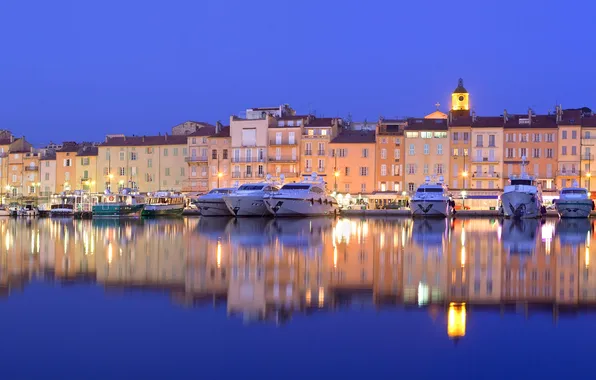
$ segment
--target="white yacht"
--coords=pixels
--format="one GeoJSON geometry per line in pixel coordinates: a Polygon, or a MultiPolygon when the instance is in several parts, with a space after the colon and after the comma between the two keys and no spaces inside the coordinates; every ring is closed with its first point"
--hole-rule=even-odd
{"type": "Polygon", "coordinates": [[[410,201],[410,206],[413,217],[447,217],[451,215],[454,204],[443,182],[443,177],[440,177],[439,181],[432,182],[430,178],[426,176],[426,182],[418,187],[416,192],[410,201]]]}
{"type": "Polygon", "coordinates": [[[338,205],[336,199],[326,193],[324,182],[318,179],[315,173],[310,179],[295,183],[289,183],[282,186],[278,192],[274,192],[265,197],[265,204],[270,213],[276,216],[314,216],[335,215],[338,211],[338,205]]]}
{"type": "Polygon", "coordinates": [[[232,216],[232,214],[226,205],[223,197],[228,195],[232,193],[237,189],[233,188],[216,188],[201,196],[197,199],[196,204],[198,207],[202,216],[232,216]]]}
{"type": "Polygon", "coordinates": [[[591,200],[587,189],[578,187],[576,182],[574,182],[573,187],[563,188],[560,192],[559,199],[555,200],[555,206],[560,217],[563,218],[588,218],[592,210],[594,210],[594,203],[592,199],[591,200]]]}
{"type": "Polygon", "coordinates": [[[540,190],[536,184],[535,179],[527,174],[525,170],[525,156],[523,159],[520,176],[512,176],[510,179],[510,184],[505,186],[501,199],[504,216],[519,219],[528,219],[541,217],[545,211],[542,206],[542,198],[540,190]]]}
{"type": "Polygon", "coordinates": [[[264,198],[273,192],[278,192],[280,187],[270,182],[263,182],[261,183],[251,183],[241,185],[235,192],[228,195],[224,195],[223,199],[231,214],[235,216],[256,216],[261,217],[271,215],[264,202],[264,198]]]}

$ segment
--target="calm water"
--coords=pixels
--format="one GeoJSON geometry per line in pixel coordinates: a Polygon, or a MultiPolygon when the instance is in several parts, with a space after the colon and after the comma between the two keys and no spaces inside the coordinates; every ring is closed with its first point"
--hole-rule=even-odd
{"type": "Polygon", "coordinates": [[[473,379],[593,377],[592,350],[596,337],[596,316],[590,305],[596,305],[596,275],[589,241],[596,239],[591,221],[502,222],[490,220],[424,221],[371,219],[252,220],[198,219],[171,220],[95,221],[2,219],[0,247],[0,327],[2,379],[59,378],[63,379],[220,378],[469,378],[473,379]]]}

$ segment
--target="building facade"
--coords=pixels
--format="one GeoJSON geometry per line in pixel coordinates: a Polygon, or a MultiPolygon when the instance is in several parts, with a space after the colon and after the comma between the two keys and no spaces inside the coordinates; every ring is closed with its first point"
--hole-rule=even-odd
{"type": "Polygon", "coordinates": [[[91,145],[83,145],[78,149],[76,156],[77,161],[75,166],[76,180],[75,189],[85,190],[93,193],[104,190],[101,187],[102,181],[98,179],[98,172],[97,168],[98,164],[98,148],[91,145]]]}
{"type": "Polygon", "coordinates": [[[56,193],[78,189],[78,185],[76,175],[77,161],[76,156],[80,146],[75,142],[64,142],[61,148],[56,150],[56,193]]]}
{"type": "Polygon", "coordinates": [[[209,190],[209,177],[213,174],[209,172],[210,150],[208,140],[209,136],[215,134],[215,127],[205,127],[187,135],[187,149],[189,156],[185,158],[188,165],[189,176],[183,190],[191,192],[205,192],[209,190]]]}
{"type": "Polygon", "coordinates": [[[263,119],[243,119],[233,116],[230,119],[230,129],[232,156],[232,182],[239,184],[257,181],[265,178],[268,159],[267,155],[268,149],[268,141],[269,135],[268,130],[276,125],[276,119],[268,115],[263,119]]]}
{"type": "Polygon", "coordinates": [[[345,198],[349,194],[351,198],[357,195],[366,196],[374,191],[376,183],[375,172],[376,165],[375,144],[375,130],[344,130],[339,134],[329,143],[330,155],[326,179],[328,190],[342,194],[345,198]]]}
{"type": "Polygon", "coordinates": [[[305,122],[308,122],[308,116],[284,116],[276,118],[277,124],[270,128],[268,132],[269,133],[268,164],[267,173],[271,175],[274,179],[278,180],[282,177],[290,181],[295,181],[300,175],[301,150],[302,130],[305,122]]]}
{"type": "Polygon", "coordinates": [[[403,148],[404,138],[404,128],[407,123],[405,120],[398,120],[380,119],[376,127],[376,135],[375,139],[376,145],[375,153],[376,157],[375,175],[376,179],[376,191],[385,192],[394,192],[400,195],[404,188],[403,185],[404,152],[403,148]]]}
{"type": "Polygon", "coordinates": [[[40,180],[41,184],[40,189],[40,196],[47,197],[51,196],[52,194],[56,193],[56,159],[55,152],[48,152],[40,157],[40,180]]]}
{"type": "MultiPolygon", "coordinates": [[[[302,151],[301,168],[302,176],[307,177],[315,173],[319,175],[326,176],[329,165],[327,163],[329,144],[331,140],[337,136],[341,128],[341,120],[336,118],[318,118],[310,117],[307,124],[302,131],[302,143],[301,147],[302,151]]],[[[324,180],[329,181],[329,177],[324,180]]],[[[328,163],[331,165],[334,163],[328,163]]]]}

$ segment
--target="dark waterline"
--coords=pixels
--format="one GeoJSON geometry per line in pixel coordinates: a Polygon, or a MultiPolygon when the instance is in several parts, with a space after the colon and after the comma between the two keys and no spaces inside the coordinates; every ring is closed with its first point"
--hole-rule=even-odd
{"type": "Polygon", "coordinates": [[[420,221],[372,219],[236,220],[202,219],[118,221],[26,220],[0,219],[0,290],[5,297],[0,304],[3,369],[2,379],[258,378],[483,378],[588,377],[596,313],[592,312],[596,291],[590,248],[594,227],[590,221],[504,222],[493,220],[420,221]]]}

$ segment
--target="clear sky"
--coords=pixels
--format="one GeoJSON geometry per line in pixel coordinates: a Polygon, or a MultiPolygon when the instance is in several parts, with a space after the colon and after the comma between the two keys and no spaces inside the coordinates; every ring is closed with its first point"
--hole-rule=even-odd
{"type": "Polygon", "coordinates": [[[248,107],[290,104],[300,113],[316,110],[319,115],[344,117],[351,112],[354,120],[423,115],[433,111],[438,100],[445,108],[460,76],[471,95],[471,104],[478,114],[525,113],[529,106],[542,113],[552,109],[557,101],[565,107],[596,106],[596,30],[594,24],[596,9],[595,1],[517,0],[408,1],[270,0],[70,0],[4,0],[0,2],[0,126],[39,145],[49,140],[101,140],[106,133],[151,134],[168,131],[171,126],[188,119],[228,124],[230,114],[237,114],[248,107]]]}

